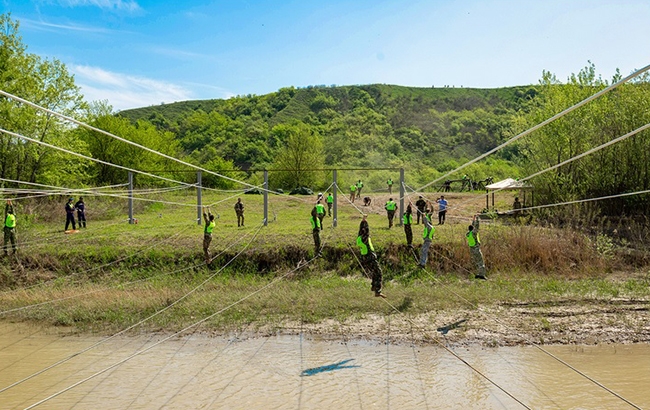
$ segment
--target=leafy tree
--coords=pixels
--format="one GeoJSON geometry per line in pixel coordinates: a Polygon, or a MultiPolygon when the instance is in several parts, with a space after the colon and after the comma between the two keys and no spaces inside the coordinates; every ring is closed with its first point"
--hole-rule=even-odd
{"type": "Polygon", "coordinates": [[[323,146],[320,136],[312,131],[308,126],[303,123],[296,123],[289,125],[279,125],[273,128],[272,132],[278,136],[278,139],[285,141],[285,146],[280,149],[273,164],[273,168],[280,171],[274,176],[278,184],[284,187],[291,187],[312,186],[319,180],[321,176],[319,172],[312,171],[323,167],[323,146]]]}

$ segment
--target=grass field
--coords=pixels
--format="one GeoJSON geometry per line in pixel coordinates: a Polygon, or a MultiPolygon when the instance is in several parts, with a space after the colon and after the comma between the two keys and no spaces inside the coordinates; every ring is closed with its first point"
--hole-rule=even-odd
{"type": "MultiPolygon", "coordinates": [[[[88,227],[75,234],[63,234],[63,199],[18,204],[20,250],[17,259],[4,259],[0,276],[0,310],[6,319],[69,327],[78,331],[111,332],[136,324],[136,331],[175,331],[209,316],[202,328],[222,332],[247,324],[268,329],[289,322],[313,323],[403,313],[414,315],[516,303],[594,300],[606,301],[619,298],[649,300],[649,275],[645,267],[632,267],[599,248],[594,239],[574,231],[536,227],[512,222],[484,221],[480,232],[490,280],[484,282],[471,279],[473,272],[464,238],[470,216],[484,206],[485,195],[449,194],[450,209],[446,225],[437,226],[427,270],[417,270],[414,252],[406,247],[402,227],[389,228],[383,207],[388,194],[372,192],[373,206],[354,208],[340,194],[338,226],[333,229],[327,217],[323,233],[324,257],[314,260],[309,214],[315,197],[270,196],[268,227],[262,226],[263,202],[262,195],[240,195],[246,207],[246,227],[237,227],[233,193],[203,192],[203,204],[211,204],[218,221],[211,248],[215,258],[209,267],[203,262],[202,245],[203,227],[196,224],[197,207],[137,201],[136,211],[137,224],[129,225],[126,219],[126,200],[114,198],[86,198],[88,227]],[[355,242],[362,211],[368,214],[372,237],[384,274],[384,291],[389,297],[390,305],[371,295],[369,282],[358,263],[355,242]]],[[[191,204],[197,200],[193,191],[153,195],[151,199],[191,204]]],[[[414,225],[416,253],[421,243],[421,226],[414,225]]],[[[499,200],[505,210],[511,198],[504,194],[499,200]]]]}

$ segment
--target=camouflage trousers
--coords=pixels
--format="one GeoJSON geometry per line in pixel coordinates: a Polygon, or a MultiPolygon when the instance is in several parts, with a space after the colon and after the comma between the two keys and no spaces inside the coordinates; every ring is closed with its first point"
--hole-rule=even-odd
{"type": "Polygon", "coordinates": [[[483,255],[480,248],[480,245],[476,245],[478,246],[470,247],[470,252],[472,261],[475,265],[477,269],[477,275],[486,276],[486,270],[483,255]]]}
{"type": "Polygon", "coordinates": [[[382,271],[379,265],[376,254],[370,250],[363,258],[363,262],[364,268],[370,273],[371,277],[371,290],[377,292],[381,291],[382,287],[382,271]]]}
{"type": "Polygon", "coordinates": [[[212,235],[210,234],[204,234],[203,245],[204,256],[205,258],[206,263],[210,263],[211,259],[211,257],[209,249],[210,244],[212,240],[212,235]]]}
{"type": "Polygon", "coordinates": [[[410,224],[405,224],[404,227],[404,231],[406,236],[407,244],[408,245],[412,245],[413,237],[412,228],[410,224]]]}
{"type": "Polygon", "coordinates": [[[4,254],[7,255],[8,253],[8,246],[9,242],[11,242],[14,255],[16,252],[16,238],[15,229],[6,227],[4,229],[4,247],[3,245],[4,254]]]}

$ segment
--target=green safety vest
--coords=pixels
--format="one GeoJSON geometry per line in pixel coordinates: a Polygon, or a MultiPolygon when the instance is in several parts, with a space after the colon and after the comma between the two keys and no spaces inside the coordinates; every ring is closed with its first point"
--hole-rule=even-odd
{"type": "Polygon", "coordinates": [[[320,204],[316,204],[317,213],[320,214],[325,214],[325,209],[324,205],[320,204]]]}
{"type": "Polygon", "coordinates": [[[355,192],[357,188],[355,184],[351,185],[350,188],[351,192],[355,192]]]}
{"type": "Polygon", "coordinates": [[[327,202],[328,203],[333,203],[333,197],[332,195],[328,195],[327,200],[326,198],[327,202]]]}
{"type": "Polygon", "coordinates": [[[406,213],[403,216],[403,224],[406,225],[411,225],[412,223],[412,214],[406,213]]]}
{"type": "Polygon", "coordinates": [[[363,184],[360,180],[357,184],[358,189],[359,188],[362,188],[363,186],[363,184]]]}
{"type": "Polygon", "coordinates": [[[214,221],[210,221],[209,223],[205,225],[204,232],[206,234],[210,234],[211,236],[213,229],[214,229],[216,224],[215,223],[214,221]]]}
{"type": "MultiPolygon", "coordinates": [[[[435,227],[431,226],[431,228],[429,231],[425,223],[423,234],[423,239],[427,239],[432,240],[435,231],[435,227]]],[[[430,224],[431,222],[431,221],[429,217],[425,213],[425,219],[426,217],[430,224]]]]}
{"type": "Polygon", "coordinates": [[[14,214],[7,214],[5,222],[5,227],[10,228],[14,228],[16,225],[16,218],[14,214]]]}
{"type": "Polygon", "coordinates": [[[317,227],[320,231],[321,227],[320,220],[319,218],[315,218],[312,216],[311,218],[310,216],[311,227],[312,225],[312,230],[315,230],[317,227]]]}
{"type": "Polygon", "coordinates": [[[388,185],[392,185],[393,183],[392,179],[389,179],[387,182],[388,185]]]}
{"type": "Polygon", "coordinates": [[[360,234],[357,238],[357,246],[359,247],[361,255],[364,256],[368,254],[368,250],[374,252],[374,248],[373,246],[370,238],[368,238],[368,246],[364,243],[360,234]]]}
{"type": "Polygon", "coordinates": [[[475,247],[478,245],[480,245],[480,241],[479,234],[473,231],[468,231],[466,235],[467,240],[469,247],[475,247]]]}
{"type": "Polygon", "coordinates": [[[397,206],[395,202],[394,201],[390,201],[386,203],[386,210],[391,211],[395,211],[397,206]]]}

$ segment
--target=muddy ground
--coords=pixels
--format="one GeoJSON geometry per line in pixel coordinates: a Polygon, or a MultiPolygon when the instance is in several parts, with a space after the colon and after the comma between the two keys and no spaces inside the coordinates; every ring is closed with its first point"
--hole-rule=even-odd
{"type": "Polygon", "coordinates": [[[435,312],[413,316],[406,313],[398,313],[388,316],[373,315],[360,319],[351,319],[344,322],[330,320],[316,324],[285,323],[274,329],[261,329],[256,335],[273,334],[298,334],[302,332],[308,336],[336,340],[362,339],[404,344],[449,344],[453,346],[479,346],[492,347],[531,344],[573,344],[592,345],[597,344],[650,342],[650,301],[642,300],[613,299],[608,301],[582,300],[568,300],[559,302],[507,304],[491,307],[482,307],[477,310],[459,310],[435,312]],[[453,325],[464,319],[462,323],[453,325]]]}

